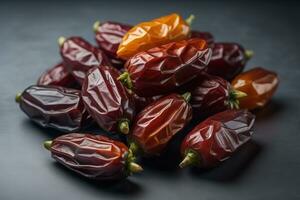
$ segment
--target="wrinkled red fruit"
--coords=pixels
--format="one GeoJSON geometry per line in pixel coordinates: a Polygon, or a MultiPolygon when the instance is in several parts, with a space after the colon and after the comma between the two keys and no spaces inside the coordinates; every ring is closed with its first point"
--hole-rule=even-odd
{"type": "Polygon", "coordinates": [[[98,124],[102,128],[107,131],[118,132],[116,131],[126,134],[129,132],[129,126],[132,121],[135,114],[135,110],[134,101],[132,97],[127,90],[118,79],[119,74],[118,70],[112,67],[104,66],[99,68],[97,67],[93,68],[88,74],[83,84],[82,89],[82,96],[86,107],[93,118],[98,124]]]}
{"type": "Polygon", "coordinates": [[[208,75],[209,74],[203,74],[189,84],[188,91],[191,91],[192,97],[190,103],[193,109],[195,117],[206,117],[228,109],[239,109],[239,100],[247,95],[246,93],[235,90],[231,87],[230,83],[220,77],[208,75]]]}
{"type": "Polygon", "coordinates": [[[228,110],[217,114],[209,118],[202,122],[193,129],[185,138],[182,143],[181,152],[184,158],[182,162],[180,163],[180,167],[184,167],[192,165],[204,168],[208,168],[213,167],[219,164],[227,159],[238,149],[244,144],[251,139],[253,125],[256,117],[249,112],[245,110],[228,110]]]}
{"type": "Polygon", "coordinates": [[[47,69],[40,77],[37,82],[37,85],[43,86],[50,85],[66,87],[75,87],[76,85],[76,81],[72,75],[64,65],[61,61],[60,63],[59,63],[51,68],[47,69]]]}
{"type": "Polygon", "coordinates": [[[200,39],[191,39],[189,40],[185,40],[178,42],[174,42],[147,50],[139,53],[134,56],[127,61],[125,66],[128,71],[121,75],[120,79],[128,88],[132,88],[135,93],[140,96],[154,96],[168,93],[175,90],[184,84],[193,79],[204,70],[210,59],[211,51],[207,46],[205,41],[200,39]]]}
{"type": "Polygon", "coordinates": [[[139,151],[143,152],[146,155],[155,155],[159,154],[163,151],[167,144],[173,137],[177,133],[185,127],[192,118],[192,109],[188,102],[190,97],[190,93],[186,93],[182,96],[177,94],[171,94],[167,96],[161,98],[154,102],[149,105],[137,115],[130,138],[131,141],[130,148],[135,154],[139,151]]]}
{"type": "Polygon", "coordinates": [[[249,50],[245,50],[242,46],[236,43],[215,43],[213,49],[211,59],[206,69],[206,72],[212,75],[219,76],[229,81],[231,80],[237,75],[242,72],[244,68],[247,61],[252,57],[253,53],[253,52],[249,50]]]}
{"type": "Polygon", "coordinates": [[[81,97],[79,90],[71,89],[55,86],[29,86],[21,95],[17,95],[16,99],[19,103],[20,107],[27,116],[33,121],[39,125],[43,127],[55,128],[56,129],[64,132],[68,132],[77,131],[91,124],[91,118],[84,106],[81,97]]]}
{"type": "Polygon", "coordinates": [[[99,47],[100,48],[108,54],[108,55],[114,57],[112,58],[117,58],[116,52],[117,52],[119,46],[122,41],[122,39],[127,32],[132,28],[132,26],[116,22],[113,22],[109,21],[104,23],[100,23],[98,20],[94,25],[95,37],[97,43],[99,47]]]}
{"type": "Polygon", "coordinates": [[[60,53],[63,59],[65,65],[72,74],[73,76],[78,82],[81,85],[85,78],[87,72],[93,67],[97,67],[107,65],[111,65],[106,55],[100,49],[96,48],[84,39],[80,37],[71,37],[66,39],[62,37],[59,39],[60,49],[60,53]]]}
{"type": "Polygon", "coordinates": [[[126,145],[120,142],[112,140],[105,136],[97,135],[74,133],[64,135],[57,138],[52,141],[45,141],[44,146],[50,151],[53,158],[61,164],[65,166],[69,169],[87,178],[97,180],[115,180],[124,178],[133,173],[142,171],[142,168],[138,164],[134,163],[134,158],[128,149],[126,145]]]}

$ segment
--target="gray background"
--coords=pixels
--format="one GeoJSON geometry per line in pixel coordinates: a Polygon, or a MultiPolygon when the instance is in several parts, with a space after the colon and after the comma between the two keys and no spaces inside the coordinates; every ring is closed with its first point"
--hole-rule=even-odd
{"type": "Polygon", "coordinates": [[[300,119],[300,96],[299,92],[300,66],[299,46],[300,26],[299,3],[286,1],[279,2],[239,1],[170,1],[166,2],[154,1],[127,1],[119,2],[111,0],[107,2],[95,1],[90,3],[77,1],[21,2],[0,2],[0,9],[0,137],[0,200],[70,199],[74,200],[109,199],[203,199],[211,200],[231,199],[300,199],[299,185],[300,151],[300,119]],[[56,164],[40,145],[44,140],[55,136],[55,131],[44,131],[31,123],[14,102],[15,93],[34,83],[41,73],[59,60],[58,48],[56,42],[58,36],[80,35],[93,42],[92,24],[97,19],[104,20],[114,20],[132,24],[177,11],[186,17],[193,12],[197,17],[193,25],[194,29],[211,31],[218,41],[236,41],[255,51],[255,57],[248,63],[247,68],[259,65],[277,71],[281,80],[280,87],[271,103],[263,110],[257,113],[254,139],[232,158],[219,167],[209,171],[189,170],[181,170],[171,166],[177,162],[169,161],[165,155],[163,164],[159,164],[158,159],[144,161],[145,172],[115,184],[94,183],[81,178],[56,164]]]}

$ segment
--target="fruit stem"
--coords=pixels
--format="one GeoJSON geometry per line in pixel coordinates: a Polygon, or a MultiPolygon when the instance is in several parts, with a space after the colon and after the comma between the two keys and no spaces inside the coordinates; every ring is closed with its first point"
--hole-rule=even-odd
{"type": "Polygon", "coordinates": [[[189,102],[191,98],[191,93],[189,92],[185,92],[187,93],[182,94],[182,97],[186,100],[184,101],[189,102]]]}
{"type": "Polygon", "coordinates": [[[188,25],[191,26],[193,21],[194,21],[195,17],[196,16],[192,14],[185,20],[188,25]]]}
{"type": "Polygon", "coordinates": [[[184,159],[182,160],[180,164],[179,163],[180,168],[185,168],[185,167],[193,165],[199,162],[198,155],[197,153],[192,150],[189,150],[185,155],[184,159]]]}
{"type": "Polygon", "coordinates": [[[20,103],[22,94],[21,93],[17,93],[15,97],[15,101],[18,103],[20,103]]]}
{"type": "Polygon", "coordinates": [[[125,119],[121,119],[123,120],[120,120],[118,127],[119,127],[119,131],[124,134],[128,134],[130,129],[129,128],[129,120],[125,119]]]}
{"type": "Polygon", "coordinates": [[[52,140],[48,140],[43,143],[44,147],[48,150],[50,150],[52,144],[52,140]]]}
{"type": "Polygon", "coordinates": [[[96,21],[93,25],[93,31],[96,33],[98,29],[98,28],[100,25],[101,24],[100,21],[96,21]]]}
{"type": "Polygon", "coordinates": [[[132,82],[130,78],[130,76],[128,72],[125,72],[121,74],[118,78],[118,80],[120,80],[128,89],[132,89],[133,85],[132,87],[132,82]]]}
{"type": "Polygon", "coordinates": [[[252,50],[245,50],[245,56],[247,60],[251,59],[253,57],[254,53],[252,50]]]}
{"type": "Polygon", "coordinates": [[[233,95],[235,99],[239,99],[247,96],[247,93],[237,90],[233,90],[232,92],[232,96],[233,95]]]}
{"type": "Polygon", "coordinates": [[[138,173],[144,170],[143,169],[141,166],[134,162],[130,162],[128,165],[128,169],[130,173],[138,173]]]}
{"type": "Polygon", "coordinates": [[[66,39],[67,38],[60,36],[62,37],[59,37],[57,41],[60,47],[61,46],[62,46],[66,39]]]}
{"type": "Polygon", "coordinates": [[[139,148],[138,144],[134,142],[130,142],[129,149],[133,155],[134,155],[138,152],[139,148]]]}

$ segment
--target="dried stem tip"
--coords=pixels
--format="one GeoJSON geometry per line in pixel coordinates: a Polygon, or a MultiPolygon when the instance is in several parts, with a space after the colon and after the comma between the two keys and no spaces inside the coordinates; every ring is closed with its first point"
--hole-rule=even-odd
{"type": "Polygon", "coordinates": [[[22,94],[21,93],[17,93],[15,97],[15,101],[18,103],[20,103],[22,94]]]}
{"type": "Polygon", "coordinates": [[[52,140],[48,140],[43,143],[44,147],[48,150],[50,150],[52,144],[52,140]]]}
{"type": "Polygon", "coordinates": [[[245,56],[247,60],[251,59],[253,57],[254,53],[252,50],[245,50],[245,56]]]}
{"type": "Polygon", "coordinates": [[[132,173],[138,173],[143,171],[143,168],[141,166],[134,162],[130,162],[128,168],[129,166],[129,171],[132,173]]]}
{"type": "Polygon", "coordinates": [[[101,24],[100,21],[96,21],[93,25],[93,31],[96,33],[98,29],[98,28],[100,25],[101,24]]]}
{"type": "Polygon", "coordinates": [[[129,128],[129,124],[128,120],[123,120],[119,122],[119,131],[124,134],[128,134],[130,129],[129,128]]]}
{"type": "Polygon", "coordinates": [[[62,46],[66,39],[67,38],[60,36],[62,37],[59,37],[57,41],[60,47],[61,46],[62,46]]]}
{"type": "Polygon", "coordinates": [[[179,164],[180,168],[185,168],[185,167],[193,165],[199,162],[197,153],[196,153],[193,151],[188,151],[188,152],[185,156],[181,163],[179,164]]]}
{"type": "Polygon", "coordinates": [[[185,20],[188,25],[191,26],[193,21],[194,21],[195,17],[196,16],[192,14],[185,20]]]}

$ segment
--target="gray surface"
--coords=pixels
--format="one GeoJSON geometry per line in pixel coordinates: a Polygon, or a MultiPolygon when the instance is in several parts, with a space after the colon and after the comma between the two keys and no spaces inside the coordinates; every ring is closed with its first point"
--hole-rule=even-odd
{"type": "Polygon", "coordinates": [[[0,92],[0,200],[70,199],[74,200],[81,199],[87,200],[96,199],[205,199],[213,200],[228,199],[300,199],[299,181],[300,157],[299,107],[300,98],[299,89],[300,69],[299,43],[300,29],[299,4],[285,1],[281,3],[253,2],[194,2],[188,1],[164,3],[156,1],[134,2],[121,4],[114,1],[87,3],[61,2],[49,3],[28,2],[24,3],[0,2],[0,49],[0,92]],[[42,141],[51,137],[52,131],[46,132],[30,123],[14,102],[15,93],[32,84],[45,69],[55,63],[59,58],[56,38],[61,35],[81,35],[93,42],[91,27],[95,19],[122,21],[128,23],[134,23],[169,13],[179,12],[184,16],[193,13],[197,15],[193,28],[211,31],[219,41],[236,41],[255,51],[255,56],[246,67],[261,65],[278,72],[281,79],[281,85],[272,102],[268,107],[259,113],[255,129],[254,140],[221,167],[205,172],[178,169],[162,166],[156,167],[156,160],[145,162],[145,173],[131,177],[126,181],[109,185],[92,183],[69,172],[55,163],[41,146],[42,141]]]}

